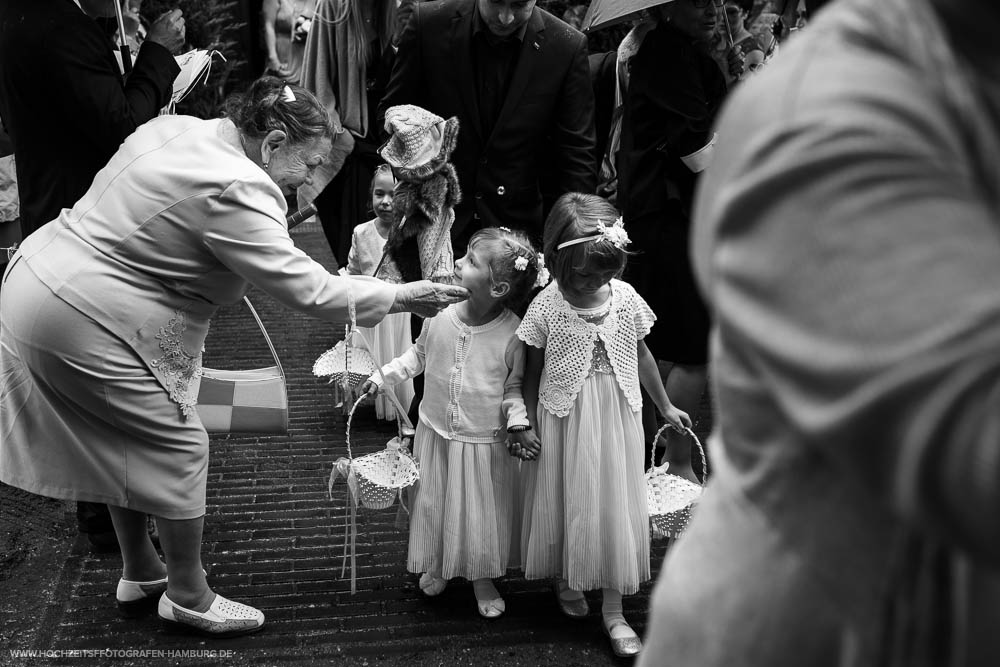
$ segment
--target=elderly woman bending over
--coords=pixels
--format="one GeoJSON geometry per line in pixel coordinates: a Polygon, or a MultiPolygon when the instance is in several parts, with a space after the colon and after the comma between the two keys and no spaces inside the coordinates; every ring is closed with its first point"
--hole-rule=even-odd
{"type": "Polygon", "coordinates": [[[230,118],[209,120],[167,115],[143,125],[127,139],[76,205],[27,238],[5,274],[0,312],[0,481],[41,495],[109,504],[125,564],[116,595],[123,610],[157,601],[159,617],[217,637],[260,630],[264,621],[261,611],[223,598],[208,588],[200,561],[208,459],[208,436],[195,410],[197,378],[209,319],[221,305],[236,303],[252,284],[289,307],[332,322],[347,320],[349,299],[356,301],[358,323],[373,326],[389,313],[408,311],[428,316],[465,297],[464,289],[422,282],[399,285],[333,275],[294,246],[286,228],[284,191],[306,182],[330,150],[331,126],[326,110],[305,90],[270,77],[255,82],[246,96],[231,103],[230,118]],[[146,532],[145,514],[156,516],[166,565],[160,560],[146,532]]]}

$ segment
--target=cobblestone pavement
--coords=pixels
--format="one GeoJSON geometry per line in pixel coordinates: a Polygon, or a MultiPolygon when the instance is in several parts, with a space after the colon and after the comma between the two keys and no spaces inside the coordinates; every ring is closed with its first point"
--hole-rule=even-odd
{"type": "MultiPolygon", "coordinates": [[[[424,598],[405,566],[407,531],[396,528],[396,509],[358,512],[357,593],[351,595],[349,577],[342,574],[347,486],[340,481],[327,496],[328,477],[334,460],[345,455],[343,414],[333,405],[330,388],[311,374],[312,361],[338,339],[338,328],[282,308],[258,290],[250,295],[269,331],[288,377],[291,416],[287,437],[212,437],[203,557],[210,585],[221,594],[262,608],[269,623],[261,634],[227,640],[205,640],[162,632],[155,617],[128,621],[117,617],[113,596],[121,565],[118,554],[95,555],[75,532],[70,503],[38,498],[7,487],[0,488],[0,545],[5,550],[0,559],[0,620],[8,630],[0,632],[0,664],[232,664],[233,660],[251,664],[445,665],[618,665],[600,629],[599,597],[590,596],[592,615],[583,621],[566,620],[559,613],[547,582],[528,582],[513,572],[497,585],[507,602],[507,614],[491,622],[477,616],[470,582],[454,582],[439,598],[424,598]],[[115,658],[15,658],[8,649],[66,651],[107,649],[119,652],[115,658]],[[210,650],[231,652],[210,657],[191,657],[210,650]]],[[[213,321],[204,364],[218,368],[249,368],[270,365],[267,347],[243,307],[224,308],[213,321]]],[[[360,408],[351,437],[357,455],[377,450],[393,435],[393,425],[375,420],[373,407],[360,408]]],[[[330,268],[335,265],[318,224],[308,222],[292,232],[297,244],[330,268]]],[[[625,616],[642,632],[651,583],[625,600],[625,616]]],[[[666,547],[657,543],[652,557],[656,573],[666,547]]],[[[710,419],[706,406],[699,428],[702,437],[710,419]]]]}

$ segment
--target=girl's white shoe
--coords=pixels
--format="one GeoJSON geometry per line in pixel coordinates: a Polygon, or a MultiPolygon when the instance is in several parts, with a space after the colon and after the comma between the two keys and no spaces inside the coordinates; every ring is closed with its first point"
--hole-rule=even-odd
{"type": "Polygon", "coordinates": [[[496,589],[491,579],[487,578],[474,580],[473,585],[474,591],[477,602],[478,611],[481,616],[488,619],[497,618],[505,612],[505,602],[496,589]]]}
{"type": "Polygon", "coordinates": [[[218,594],[206,612],[198,612],[179,606],[168,598],[164,592],[158,603],[158,613],[164,624],[173,629],[179,629],[213,637],[230,637],[252,633],[261,630],[264,624],[264,615],[260,610],[225,598],[218,594]]]}

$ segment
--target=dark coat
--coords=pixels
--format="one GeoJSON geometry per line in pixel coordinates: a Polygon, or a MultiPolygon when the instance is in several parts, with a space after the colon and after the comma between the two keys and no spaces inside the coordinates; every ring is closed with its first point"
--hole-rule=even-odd
{"type": "Polygon", "coordinates": [[[399,50],[385,96],[379,110],[380,120],[389,106],[414,103],[444,118],[455,116],[460,120],[459,140],[452,159],[461,183],[463,201],[457,206],[452,235],[456,249],[461,251],[473,231],[488,226],[519,227],[540,239],[543,220],[543,193],[550,197],[569,191],[593,192],[596,187],[594,100],[589,71],[585,36],[541,9],[535,8],[529,20],[508,92],[491,136],[481,136],[472,43],[474,0],[438,0],[417,5],[400,39],[399,50]]]}
{"type": "Polygon", "coordinates": [[[173,81],[180,69],[167,49],[149,41],[142,46],[127,82],[123,84],[111,42],[97,24],[70,0],[6,0],[0,4],[0,116],[13,141],[19,190],[21,227],[24,237],[56,217],[62,208],[71,206],[87,191],[97,173],[138,125],[154,117],[169,100],[173,81]]]}
{"type": "Polygon", "coordinates": [[[686,168],[680,158],[700,149],[712,138],[714,118],[726,94],[725,78],[715,61],[669,23],[662,23],[647,34],[631,63],[628,89],[625,98],[620,149],[616,158],[619,181],[618,199],[636,255],[629,259],[626,277],[659,316],[670,318],[652,329],[645,341],[656,358],[691,365],[707,363],[710,316],[695,284],[688,251],[691,207],[698,175],[686,168]]]}
{"type": "Polygon", "coordinates": [[[662,23],[646,35],[638,52],[631,60],[629,83],[624,105],[621,141],[617,165],[620,180],[618,202],[622,206],[626,221],[675,208],[677,202],[688,216],[697,177],[679,159],[701,148],[711,139],[714,120],[726,93],[725,78],[715,61],[696,47],[691,40],[668,23],[662,23]]]}
{"type": "Polygon", "coordinates": [[[606,152],[615,109],[615,100],[617,55],[615,51],[589,55],[589,63],[592,83],[595,99],[595,123],[596,137],[595,158],[599,166],[606,152]]]}

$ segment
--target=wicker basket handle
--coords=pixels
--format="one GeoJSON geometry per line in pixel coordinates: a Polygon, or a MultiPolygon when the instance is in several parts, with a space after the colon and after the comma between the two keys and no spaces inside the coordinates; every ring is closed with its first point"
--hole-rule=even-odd
{"type": "Polygon", "coordinates": [[[284,379],[285,375],[282,366],[272,342],[257,312],[248,298],[244,296],[243,301],[252,316],[257,324],[262,334],[272,356],[280,376],[284,379]]]}
{"type": "MultiPolygon", "coordinates": [[[[702,467],[701,481],[703,486],[708,476],[708,465],[706,455],[702,444],[696,434],[689,428],[685,427],[681,433],[688,435],[693,439],[699,454],[702,467]]],[[[646,473],[654,472],[655,466],[655,449],[656,443],[667,428],[675,428],[668,422],[659,428],[651,441],[650,448],[650,466],[646,473]]]]}
{"type": "MultiPolygon", "coordinates": [[[[407,416],[407,411],[403,409],[398,399],[393,392],[387,391],[382,392],[390,401],[394,406],[399,416],[400,428],[404,425],[412,430],[414,426],[407,416]]],[[[374,360],[375,356],[372,346],[363,332],[359,330],[354,331],[355,336],[354,340],[360,340],[362,345],[369,352],[374,360]]],[[[383,387],[386,381],[380,365],[376,359],[376,371],[381,379],[383,387]]]]}
{"type": "MultiPolygon", "coordinates": [[[[345,432],[345,437],[349,460],[353,460],[353,456],[350,439],[351,437],[351,428],[353,417],[357,407],[368,397],[368,394],[361,394],[352,405],[348,413],[345,432]]],[[[403,438],[403,419],[407,419],[407,426],[409,422],[404,413],[398,412],[401,418],[397,418],[397,425],[400,442],[403,438]]],[[[397,411],[401,408],[397,407],[397,411]]],[[[398,402],[395,404],[398,406],[398,402]]]]}

